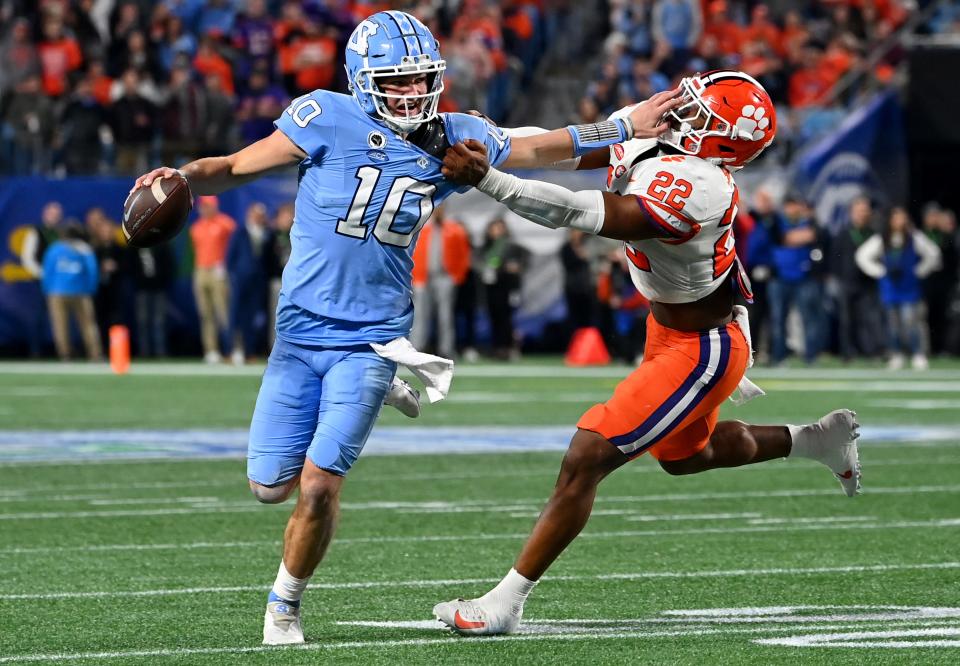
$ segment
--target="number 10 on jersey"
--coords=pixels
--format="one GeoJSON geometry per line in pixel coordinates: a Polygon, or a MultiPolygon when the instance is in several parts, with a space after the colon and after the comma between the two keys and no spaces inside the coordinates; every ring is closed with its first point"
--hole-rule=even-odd
{"type": "MultiPolygon", "coordinates": [[[[437,186],[405,176],[395,179],[385,199],[374,225],[373,235],[382,243],[403,248],[409,247],[412,240],[429,218],[434,209],[433,196],[437,186]],[[419,215],[416,223],[410,231],[402,233],[391,228],[407,194],[420,196],[419,215]]],[[[363,221],[374,192],[382,173],[380,169],[370,166],[358,167],[355,177],[359,182],[345,218],[339,219],[336,229],[337,233],[359,239],[365,239],[368,227],[363,221]]]]}

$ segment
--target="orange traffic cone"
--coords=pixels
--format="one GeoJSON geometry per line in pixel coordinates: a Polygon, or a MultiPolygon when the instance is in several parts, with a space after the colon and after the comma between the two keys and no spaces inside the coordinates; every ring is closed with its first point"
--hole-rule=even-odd
{"type": "Polygon", "coordinates": [[[129,331],[127,327],[122,325],[114,325],[109,328],[109,358],[112,371],[116,374],[124,374],[128,372],[130,365],[130,344],[129,331]]]}
{"type": "Polygon", "coordinates": [[[565,364],[571,366],[604,365],[609,363],[611,358],[605,345],[599,330],[595,327],[584,327],[575,331],[565,356],[565,364]]]}

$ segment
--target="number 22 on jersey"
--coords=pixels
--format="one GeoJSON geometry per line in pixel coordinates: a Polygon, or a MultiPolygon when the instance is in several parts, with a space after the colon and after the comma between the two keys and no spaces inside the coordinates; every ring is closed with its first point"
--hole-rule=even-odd
{"type": "Polygon", "coordinates": [[[731,203],[719,225],[720,229],[726,229],[715,244],[713,262],[714,269],[713,274],[715,279],[720,277],[728,271],[736,260],[735,241],[732,224],[738,213],[739,191],[734,187],[731,203]]]}
{"type": "Polygon", "coordinates": [[[689,181],[681,178],[677,178],[671,173],[667,171],[659,171],[655,175],[647,190],[647,195],[679,211],[683,209],[686,203],[686,199],[691,195],[693,187],[689,181]],[[673,185],[673,189],[668,189],[673,185]]]}

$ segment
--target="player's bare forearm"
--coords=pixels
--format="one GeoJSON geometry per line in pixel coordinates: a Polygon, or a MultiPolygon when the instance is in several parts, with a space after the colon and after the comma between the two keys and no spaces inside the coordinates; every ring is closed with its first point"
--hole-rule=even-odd
{"type": "MultiPolygon", "coordinates": [[[[280,131],[276,131],[269,136],[228,156],[202,158],[182,166],[179,170],[187,180],[194,195],[214,195],[256,179],[273,170],[297,163],[306,157],[305,153],[280,131]]],[[[155,178],[166,178],[174,174],[177,170],[169,167],[160,167],[138,178],[131,191],[141,187],[149,187],[155,178]]]]}
{"type": "Polygon", "coordinates": [[[545,167],[557,162],[574,157],[574,144],[571,134],[565,129],[559,129],[531,136],[514,138],[511,143],[511,152],[503,166],[507,168],[526,168],[545,167]]]}
{"type": "Polygon", "coordinates": [[[189,163],[178,169],[186,178],[191,187],[192,192],[196,195],[214,195],[239,186],[256,179],[269,170],[251,169],[250,165],[238,162],[235,155],[203,158],[189,163]]]}
{"type": "MultiPolygon", "coordinates": [[[[574,133],[581,137],[581,130],[612,125],[614,121],[608,121],[599,125],[584,125],[559,129],[540,134],[514,138],[511,145],[511,153],[502,165],[506,168],[523,168],[546,167],[558,162],[579,156],[588,155],[593,151],[584,149],[584,144],[578,146],[574,139],[574,133]]],[[[643,139],[656,138],[668,130],[669,126],[664,120],[665,114],[680,104],[679,88],[655,94],[646,102],[636,105],[626,118],[627,126],[633,134],[622,138],[625,140],[633,138],[643,139]]],[[[598,136],[609,130],[593,130],[598,136]]],[[[601,147],[614,141],[601,142],[601,147]]],[[[591,131],[583,131],[583,136],[589,135],[591,131]]]]}

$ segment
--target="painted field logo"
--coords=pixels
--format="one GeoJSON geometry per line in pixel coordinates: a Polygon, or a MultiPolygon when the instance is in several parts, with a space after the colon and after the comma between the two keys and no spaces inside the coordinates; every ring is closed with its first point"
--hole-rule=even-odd
{"type": "Polygon", "coordinates": [[[781,633],[790,630],[790,635],[753,639],[754,643],[770,646],[800,647],[886,648],[960,647],[960,608],[949,607],[895,606],[869,605],[831,606],[796,606],[665,611],[662,615],[682,618],[695,624],[729,626],[736,632],[743,633],[736,625],[762,625],[755,633],[781,633]]]}
{"type": "MultiPolygon", "coordinates": [[[[907,648],[960,648],[960,608],[882,605],[798,605],[794,606],[668,610],[650,618],[531,619],[524,622],[516,634],[502,637],[498,640],[575,639],[642,640],[690,636],[741,637],[758,645],[780,647],[907,648]]],[[[353,621],[336,623],[341,625],[388,629],[427,630],[443,628],[437,621],[416,620],[412,621],[353,621]]]]}

